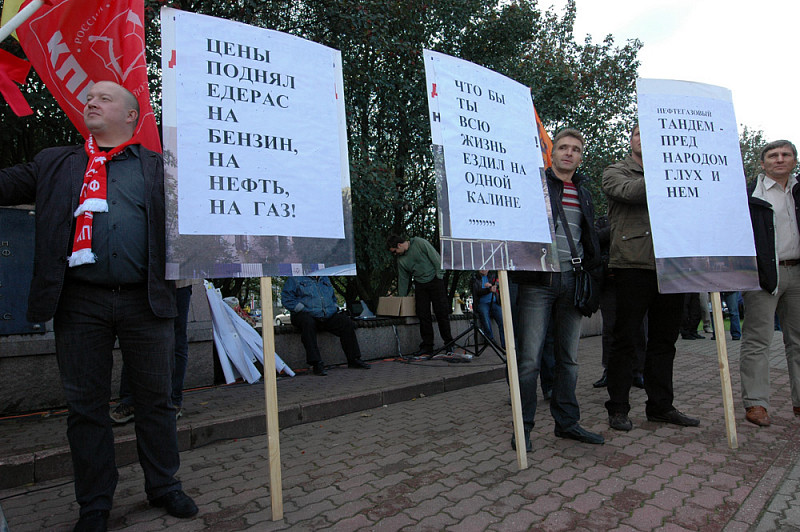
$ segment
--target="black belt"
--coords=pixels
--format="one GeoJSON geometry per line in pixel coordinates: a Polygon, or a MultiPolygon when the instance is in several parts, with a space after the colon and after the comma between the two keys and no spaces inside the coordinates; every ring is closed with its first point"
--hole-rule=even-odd
{"type": "Polygon", "coordinates": [[[800,264],[800,259],[792,259],[788,260],[783,260],[779,261],[779,265],[781,266],[785,266],[789,267],[794,266],[800,264]]]}

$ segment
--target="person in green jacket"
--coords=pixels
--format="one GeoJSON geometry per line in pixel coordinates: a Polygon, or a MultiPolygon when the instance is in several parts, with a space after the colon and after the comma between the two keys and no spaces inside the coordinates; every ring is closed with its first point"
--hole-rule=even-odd
{"type": "Polygon", "coordinates": [[[453,341],[449,320],[450,306],[447,300],[440,255],[428,241],[419,237],[406,238],[393,234],[386,238],[387,249],[397,257],[398,269],[398,296],[403,297],[408,295],[411,280],[413,277],[415,289],[415,310],[420,323],[420,332],[422,339],[417,356],[429,356],[433,353],[434,339],[431,310],[432,303],[440,334],[446,346],[453,341]]]}

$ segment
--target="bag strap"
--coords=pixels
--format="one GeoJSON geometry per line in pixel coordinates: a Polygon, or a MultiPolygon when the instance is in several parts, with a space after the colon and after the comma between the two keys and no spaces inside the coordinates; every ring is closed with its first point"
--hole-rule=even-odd
{"type": "Polygon", "coordinates": [[[564,229],[570,249],[572,266],[574,271],[578,272],[582,270],[582,260],[579,255],[571,233],[567,219],[564,211],[561,198],[556,204],[558,216],[562,221],[564,229]]]}

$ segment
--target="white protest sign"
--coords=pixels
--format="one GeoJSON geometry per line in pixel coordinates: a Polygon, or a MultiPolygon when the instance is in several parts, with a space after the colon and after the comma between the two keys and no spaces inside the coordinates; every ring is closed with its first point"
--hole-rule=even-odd
{"type": "Polygon", "coordinates": [[[174,54],[167,67],[174,70],[174,87],[165,88],[165,98],[175,102],[175,109],[165,110],[165,122],[177,125],[178,191],[178,214],[180,235],[261,235],[329,238],[344,238],[343,191],[349,187],[340,52],[294,36],[226,20],[174,10],[166,10],[165,24],[174,25],[174,54]]]}
{"type": "Polygon", "coordinates": [[[648,205],[656,258],[691,257],[754,257],[755,251],[737,129],[730,91],[722,87],[683,81],[651,79],[638,79],[637,84],[639,121],[648,205]]]}
{"type": "Polygon", "coordinates": [[[532,100],[529,88],[500,74],[466,61],[429,50],[424,50],[428,100],[431,117],[432,143],[443,147],[451,238],[477,239],[551,243],[551,236],[545,204],[540,171],[543,165],[532,100]]]}

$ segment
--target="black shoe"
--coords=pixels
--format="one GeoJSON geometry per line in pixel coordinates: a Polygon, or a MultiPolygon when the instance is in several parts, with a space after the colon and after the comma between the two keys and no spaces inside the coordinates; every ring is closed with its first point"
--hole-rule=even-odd
{"type": "Polygon", "coordinates": [[[595,388],[602,388],[607,387],[607,372],[605,369],[601,377],[591,385],[595,388]]]}
{"type": "Polygon", "coordinates": [[[543,399],[546,401],[550,401],[552,398],[552,388],[551,390],[543,391],[543,399]]]}
{"type": "Polygon", "coordinates": [[[326,376],[327,374],[324,363],[320,361],[312,363],[312,369],[314,374],[320,376],[326,376]]]}
{"type": "MultiPolygon", "coordinates": [[[[532,452],[532,443],[530,437],[530,432],[525,430],[524,431],[524,436],[525,440],[526,452],[532,452]]],[[[516,450],[516,444],[515,437],[516,436],[512,435],[511,445],[513,450],[516,450]]]]}
{"type": "Polygon", "coordinates": [[[109,515],[109,510],[94,510],[81,515],[72,532],[106,532],[109,515]]]}
{"type": "Polygon", "coordinates": [[[632,430],[633,426],[631,421],[626,414],[620,413],[613,414],[609,414],[608,421],[610,428],[617,430],[624,431],[628,431],[632,430]]]}
{"type": "Polygon", "coordinates": [[[685,340],[693,340],[697,339],[696,336],[691,333],[681,333],[681,337],[685,340]]]}
{"type": "Polygon", "coordinates": [[[181,490],[175,490],[167,493],[157,498],[150,500],[150,505],[156,507],[164,507],[169,514],[175,517],[182,518],[192,517],[198,513],[198,508],[192,499],[181,490]]]}
{"type": "Polygon", "coordinates": [[[370,369],[370,365],[359,359],[353,361],[348,363],[348,367],[350,368],[359,369],[370,369]]]}
{"type": "Polygon", "coordinates": [[[634,374],[632,384],[635,387],[642,389],[644,389],[644,382],[643,375],[641,374],[634,374]]]}
{"type": "Polygon", "coordinates": [[[731,340],[737,341],[741,340],[741,337],[740,336],[736,336],[731,338],[733,339],[731,340]]]}
{"type": "Polygon", "coordinates": [[[554,432],[557,437],[571,439],[585,443],[594,444],[604,444],[604,439],[602,435],[590,432],[581,427],[581,426],[577,424],[567,430],[563,430],[556,427],[554,432]]]}
{"type": "Polygon", "coordinates": [[[659,415],[646,414],[649,421],[666,423],[689,427],[693,427],[701,425],[699,419],[692,418],[675,409],[659,415]]]}
{"type": "Polygon", "coordinates": [[[705,339],[706,337],[696,332],[694,332],[693,335],[695,339],[705,339]]]}

